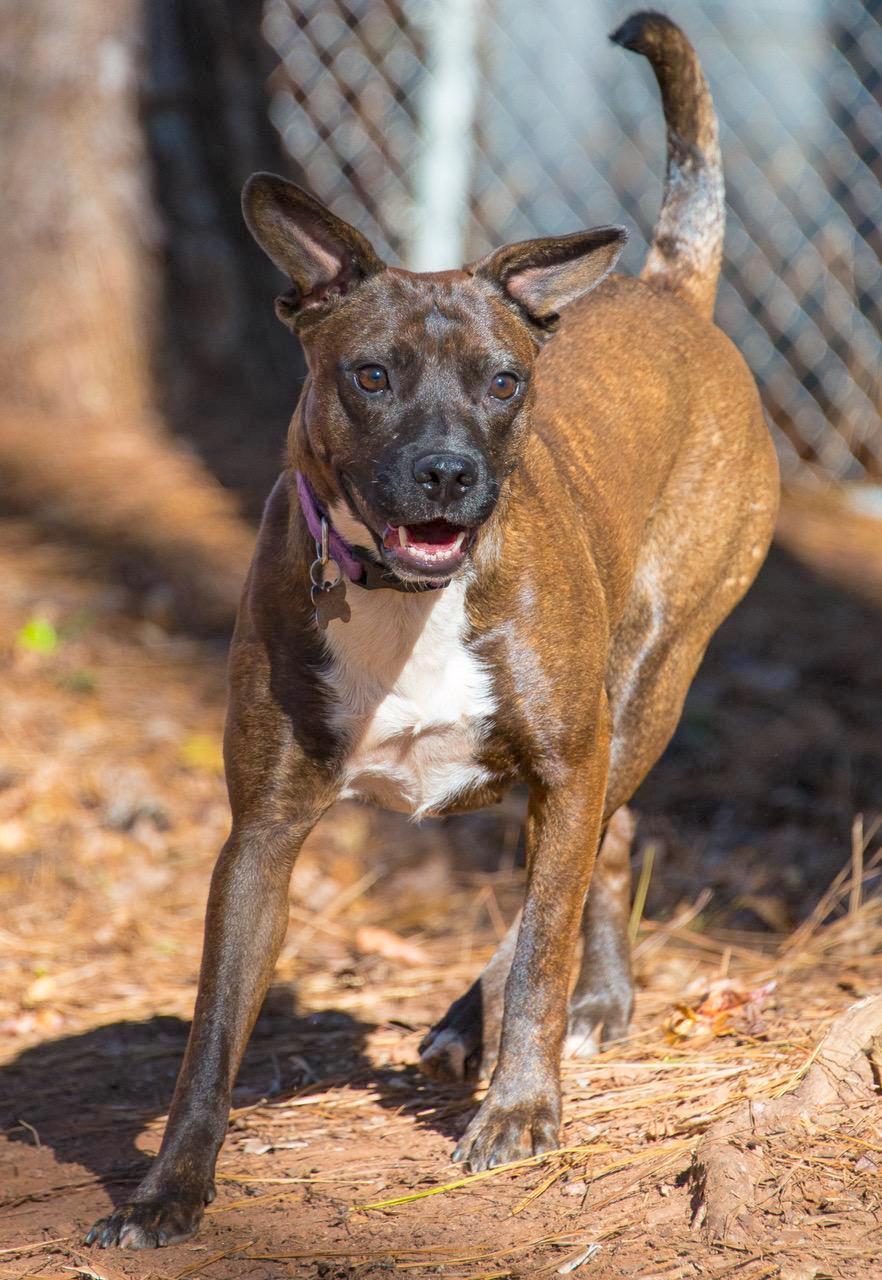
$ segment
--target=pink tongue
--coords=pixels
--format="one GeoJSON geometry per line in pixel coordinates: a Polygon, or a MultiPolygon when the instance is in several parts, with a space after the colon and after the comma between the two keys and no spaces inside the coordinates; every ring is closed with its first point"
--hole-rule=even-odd
{"type": "MultiPolygon", "coordinates": [[[[415,549],[430,552],[452,547],[459,535],[459,530],[442,521],[437,521],[406,528],[407,545],[415,549]]],[[[400,547],[398,527],[389,526],[384,537],[384,545],[390,548],[400,547]]]]}

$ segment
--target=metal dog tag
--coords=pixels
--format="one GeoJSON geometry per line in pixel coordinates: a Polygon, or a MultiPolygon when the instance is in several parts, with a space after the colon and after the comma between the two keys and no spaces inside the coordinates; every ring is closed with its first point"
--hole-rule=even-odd
{"type": "Polygon", "coordinates": [[[351,615],[351,610],[346,598],[345,585],[342,578],[335,584],[319,588],[312,587],[312,596],[315,612],[316,621],[320,629],[324,631],[331,620],[338,619],[344,622],[349,622],[351,615]]]}
{"type": "Polygon", "coordinates": [[[321,522],[321,540],[316,543],[317,557],[310,566],[311,598],[314,608],[317,625],[324,631],[331,620],[338,619],[347,623],[351,616],[351,610],[345,598],[345,585],[344,576],[338,563],[329,553],[329,535],[327,521],[323,518],[321,522]]]}

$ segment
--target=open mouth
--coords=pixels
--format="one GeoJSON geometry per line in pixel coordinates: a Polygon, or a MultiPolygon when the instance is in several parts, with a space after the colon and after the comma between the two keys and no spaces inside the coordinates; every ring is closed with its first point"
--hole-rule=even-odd
{"type": "Polygon", "coordinates": [[[383,546],[397,565],[435,576],[447,577],[464,562],[474,534],[474,530],[469,530],[442,520],[412,525],[386,525],[383,537],[383,546]]]}

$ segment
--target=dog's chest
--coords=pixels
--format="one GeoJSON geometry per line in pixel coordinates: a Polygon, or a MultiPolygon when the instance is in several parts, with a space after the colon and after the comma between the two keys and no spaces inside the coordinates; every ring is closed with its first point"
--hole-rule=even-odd
{"type": "Polygon", "coordinates": [[[490,675],[465,645],[464,585],[456,581],[443,591],[411,594],[353,589],[348,592],[352,615],[348,623],[334,622],[329,626],[327,642],[332,658],[324,677],[334,697],[334,718],[349,743],[344,772],[343,798],[358,798],[419,817],[445,810],[460,795],[485,785],[491,779],[476,757],[482,737],[495,706],[490,675]]]}

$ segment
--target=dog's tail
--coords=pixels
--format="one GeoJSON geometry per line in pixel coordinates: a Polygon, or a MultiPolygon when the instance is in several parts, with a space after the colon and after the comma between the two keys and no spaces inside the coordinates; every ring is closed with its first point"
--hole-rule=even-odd
{"type": "Polygon", "coordinates": [[[610,37],[614,43],[645,56],[651,64],[660,89],[667,132],[667,167],[663,201],[641,278],[671,289],[708,318],[712,315],[722,256],[725,221],[724,184],[716,115],[708,85],[693,47],[678,26],[662,14],[642,11],[629,17],[610,37]]]}

